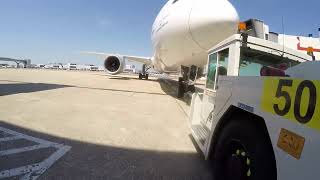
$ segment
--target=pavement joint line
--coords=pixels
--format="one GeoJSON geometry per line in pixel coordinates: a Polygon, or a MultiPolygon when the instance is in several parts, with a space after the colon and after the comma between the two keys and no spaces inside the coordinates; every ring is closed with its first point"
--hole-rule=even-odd
{"type": "Polygon", "coordinates": [[[10,137],[0,138],[0,142],[14,141],[15,140],[22,139],[22,137],[20,136],[14,136],[10,137]]]}

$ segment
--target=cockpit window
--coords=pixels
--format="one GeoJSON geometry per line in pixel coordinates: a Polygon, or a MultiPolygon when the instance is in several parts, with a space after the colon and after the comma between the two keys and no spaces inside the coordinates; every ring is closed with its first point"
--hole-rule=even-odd
{"type": "Polygon", "coordinates": [[[178,1],[180,0],[175,0],[171,3],[173,4],[177,2],[178,1]]]}

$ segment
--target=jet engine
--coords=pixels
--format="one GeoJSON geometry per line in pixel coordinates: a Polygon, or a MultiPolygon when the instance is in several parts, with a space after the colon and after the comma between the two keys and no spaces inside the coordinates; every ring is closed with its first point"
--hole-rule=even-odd
{"type": "Polygon", "coordinates": [[[109,74],[114,75],[122,73],[124,69],[125,65],[125,61],[122,57],[116,56],[109,56],[104,62],[104,67],[109,74]]]}

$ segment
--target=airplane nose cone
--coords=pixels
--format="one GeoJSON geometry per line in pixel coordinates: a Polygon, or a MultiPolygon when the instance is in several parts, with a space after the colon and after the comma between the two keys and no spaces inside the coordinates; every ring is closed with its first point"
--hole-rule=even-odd
{"type": "Polygon", "coordinates": [[[189,27],[191,36],[194,41],[203,49],[208,50],[221,41],[226,38],[238,32],[237,31],[239,21],[239,17],[237,12],[231,3],[227,0],[195,0],[191,12],[189,22],[189,27]]]}

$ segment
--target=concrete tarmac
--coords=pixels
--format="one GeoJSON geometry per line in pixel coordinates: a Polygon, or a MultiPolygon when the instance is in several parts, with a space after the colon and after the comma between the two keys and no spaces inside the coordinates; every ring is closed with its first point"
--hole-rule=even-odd
{"type": "Polygon", "coordinates": [[[205,161],[193,143],[187,121],[187,104],[175,98],[175,93],[169,85],[155,78],[147,81],[143,80],[138,80],[136,76],[109,76],[102,72],[89,72],[13,69],[0,69],[0,178],[11,179],[138,179],[212,179],[210,164],[205,161]]]}

